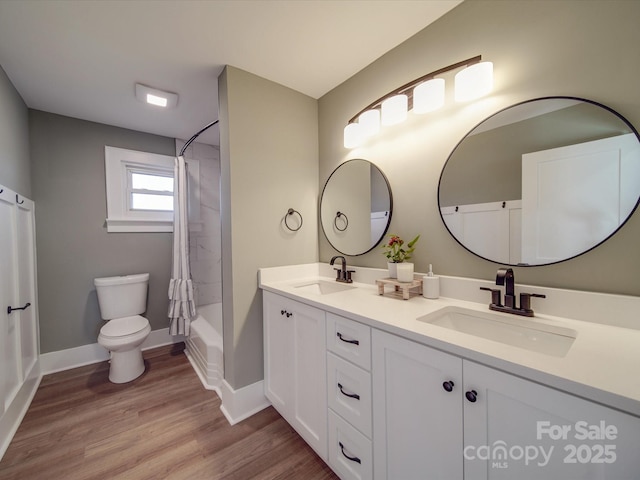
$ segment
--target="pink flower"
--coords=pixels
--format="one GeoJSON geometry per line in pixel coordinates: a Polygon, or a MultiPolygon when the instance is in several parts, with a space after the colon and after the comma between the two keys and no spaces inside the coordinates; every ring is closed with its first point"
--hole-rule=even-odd
{"type": "Polygon", "coordinates": [[[402,239],[398,236],[393,235],[390,240],[388,244],[390,246],[392,246],[397,243],[397,244],[401,245],[404,243],[402,239]]]}
{"type": "Polygon", "coordinates": [[[383,245],[385,252],[384,254],[390,263],[400,263],[411,258],[411,256],[415,248],[415,244],[421,235],[418,235],[407,244],[407,248],[402,248],[405,243],[398,235],[391,234],[388,243],[383,245]]]}

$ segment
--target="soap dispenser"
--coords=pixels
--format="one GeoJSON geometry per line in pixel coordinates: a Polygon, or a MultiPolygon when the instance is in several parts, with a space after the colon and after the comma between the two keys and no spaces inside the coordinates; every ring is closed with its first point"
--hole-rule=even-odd
{"type": "Polygon", "coordinates": [[[423,276],[423,296],[428,299],[435,299],[439,298],[439,277],[434,275],[431,264],[429,264],[429,271],[427,275],[423,276]]]}

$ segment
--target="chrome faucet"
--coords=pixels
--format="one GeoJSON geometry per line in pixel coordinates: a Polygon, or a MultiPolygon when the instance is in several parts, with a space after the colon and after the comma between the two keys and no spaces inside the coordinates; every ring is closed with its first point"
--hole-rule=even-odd
{"type": "Polygon", "coordinates": [[[347,270],[346,261],[345,256],[333,256],[330,261],[330,265],[334,265],[334,264],[337,259],[341,259],[341,269],[335,268],[334,269],[337,273],[336,281],[346,283],[352,283],[353,281],[350,275],[356,271],[352,270],[347,270]]]}
{"type": "Polygon", "coordinates": [[[501,286],[505,286],[505,304],[503,305],[501,301],[501,289],[493,289],[486,287],[480,287],[480,289],[490,291],[492,296],[489,308],[492,310],[530,317],[534,317],[534,312],[531,308],[531,297],[546,298],[544,294],[524,293],[520,293],[520,308],[516,304],[514,271],[510,268],[501,268],[497,270],[496,279],[496,285],[501,286]]]}

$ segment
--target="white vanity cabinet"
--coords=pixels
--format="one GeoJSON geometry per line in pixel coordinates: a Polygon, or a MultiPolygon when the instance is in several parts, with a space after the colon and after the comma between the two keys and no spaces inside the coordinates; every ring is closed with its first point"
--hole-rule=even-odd
{"type": "Polygon", "coordinates": [[[371,371],[371,327],[327,312],[327,385],[329,416],[328,464],[344,480],[370,480],[373,475],[372,440],[372,402],[371,371]]]}
{"type": "Polygon", "coordinates": [[[541,478],[569,480],[585,479],[596,480],[620,480],[640,478],[640,458],[638,454],[640,442],[640,418],[618,411],[552,388],[466,360],[463,363],[464,385],[464,479],[508,479],[537,480],[541,478]]]}
{"type": "Polygon", "coordinates": [[[572,395],[440,351],[387,333],[373,330],[373,355],[374,475],[376,479],[483,479],[563,479],[621,480],[637,478],[640,471],[640,456],[636,453],[640,439],[640,419],[572,395]]]}
{"type": "Polygon", "coordinates": [[[325,313],[326,312],[264,290],[263,297],[265,394],[274,407],[301,436],[318,454],[323,460],[327,461],[327,403],[325,313]]]}
{"type": "MultiPolygon", "coordinates": [[[[640,341],[640,333],[623,322],[605,325],[598,322],[599,312],[621,312],[630,319],[640,304],[640,299],[557,290],[542,290],[559,304],[580,303],[580,318],[560,320],[575,334],[570,350],[559,356],[521,349],[430,325],[425,320],[460,308],[483,312],[487,306],[458,303],[473,301],[465,296],[432,301],[415,298],[407,302],[378,296],[375,287],[364,282],[348,290],[329,289],[319,293],[298,286],[317,275],[319,285],[329,281],[321,268],[302,265],[279,270],[261,269],[260,284],[264,291],[265,393],[279,412],[321,456],[342,480],[640,480],[640,450],[639,377],[634,369],[640,357],[635,347],[640,341]]],[[[449,278],[450,286],[466,293],[488,283],[449,278]]],[[[556,324],[556,318],[540,316],[542,324],[556,324]]],[[[360,278],[378,274],[364,269],[360,278]]]]}

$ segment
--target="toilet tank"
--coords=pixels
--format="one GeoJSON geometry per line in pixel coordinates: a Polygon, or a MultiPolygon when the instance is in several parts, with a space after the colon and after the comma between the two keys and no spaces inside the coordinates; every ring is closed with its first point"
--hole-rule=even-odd
{"type": "Polygon", "coordinates": [[[102,319],[108,320],[141,314],[146,311],[147,295],[149,277],[149,273],[122,276],[99,278],[94,279],[102,319]]]}

